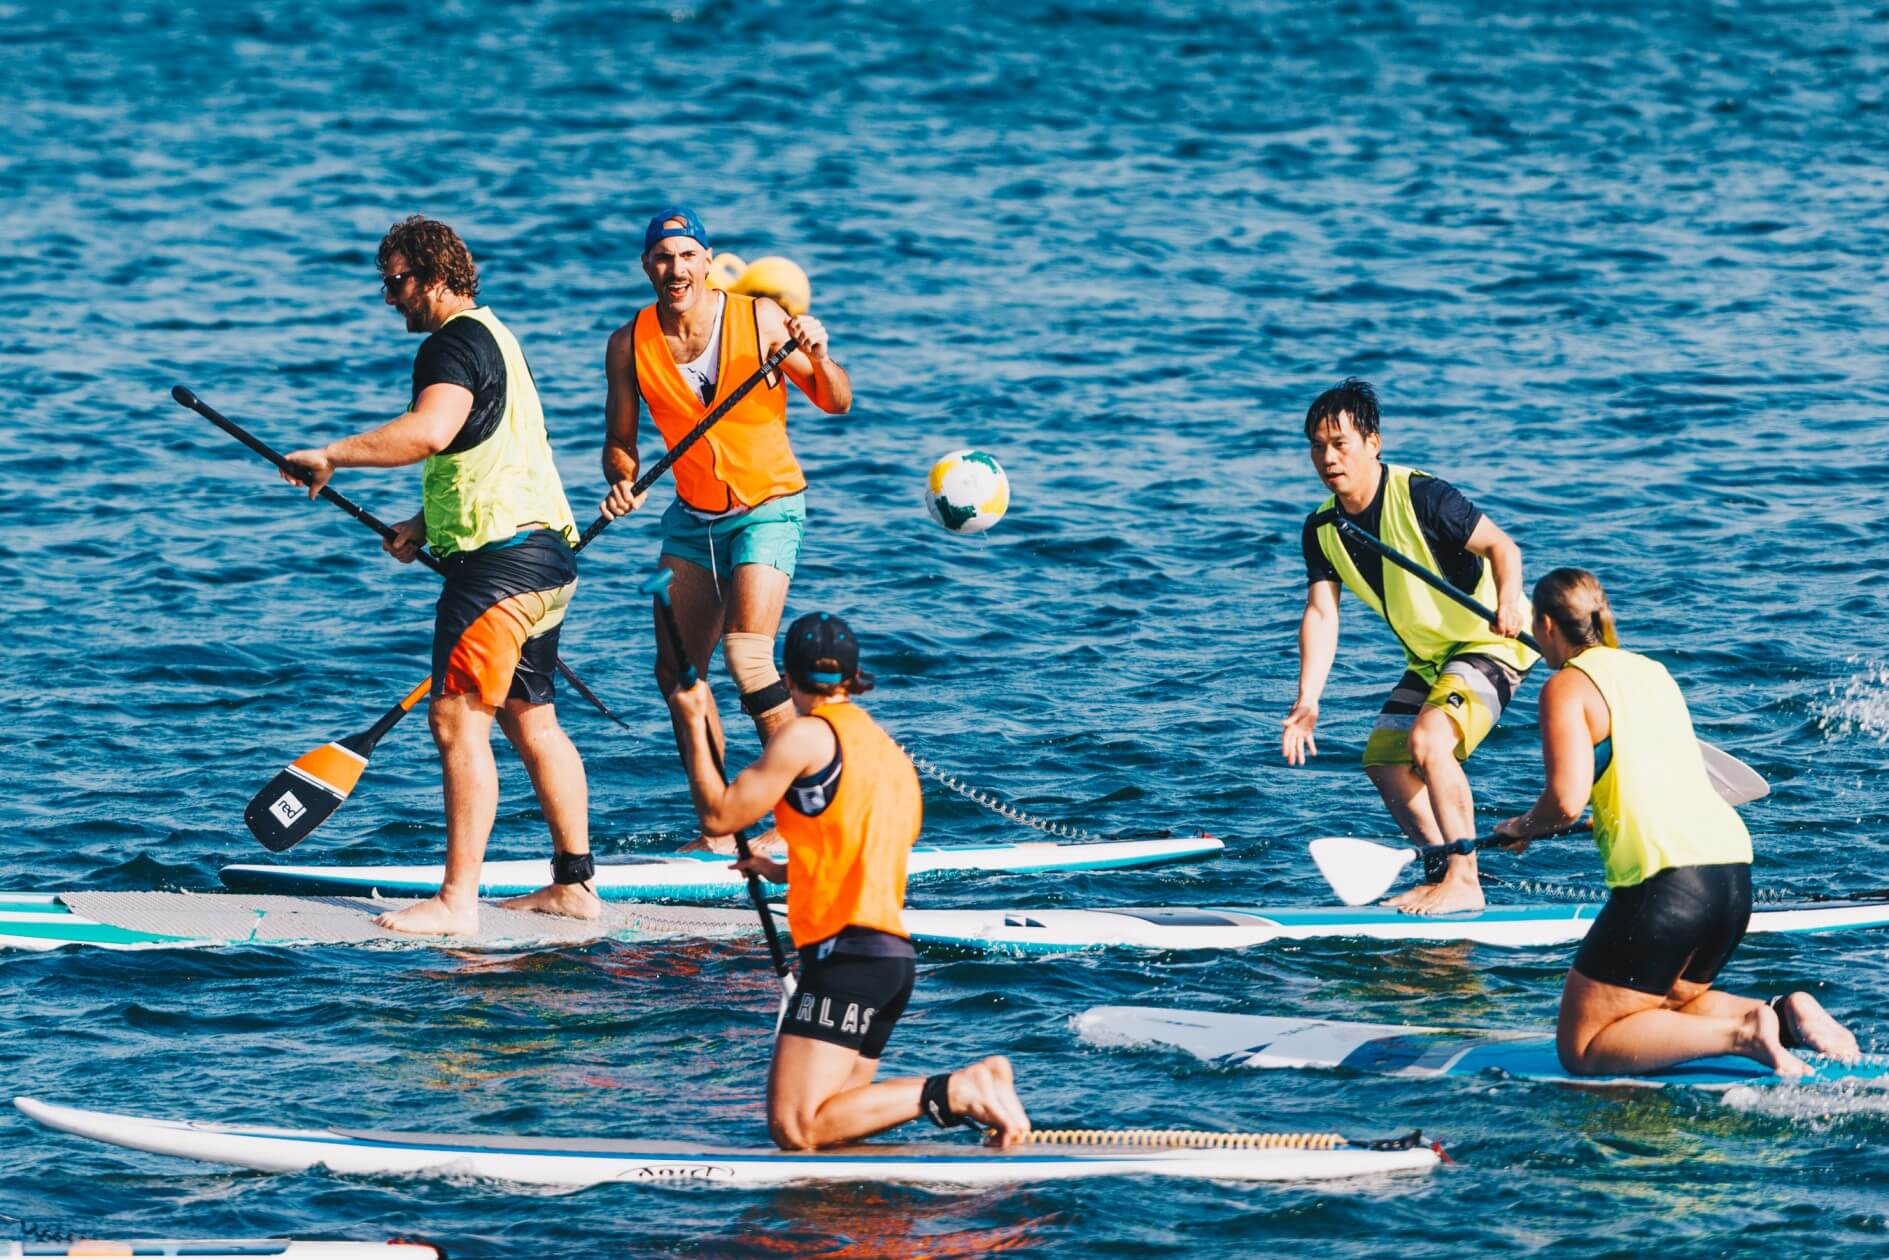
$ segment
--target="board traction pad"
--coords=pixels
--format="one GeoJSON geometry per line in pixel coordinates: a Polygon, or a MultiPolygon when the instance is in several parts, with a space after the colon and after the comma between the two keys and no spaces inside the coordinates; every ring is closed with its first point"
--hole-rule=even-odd
{"type": "Polygon", "coordinates": [[[357,896],[312,896],[134,891],[59,893],[58,900],[78,915],[126,930],[186,940],[297,944],[407,943],[440,939],[469,948],[492,948],[514,943],[584,943],[606,938],[622,939],[737,935],[759,929],[753,910],[605,902],[600,919],[584,921],[482,903],[477,934],[442,939],[392,931],[374,925],[373,917],[415,903],[410,899],[380,899],[357,896]]]}

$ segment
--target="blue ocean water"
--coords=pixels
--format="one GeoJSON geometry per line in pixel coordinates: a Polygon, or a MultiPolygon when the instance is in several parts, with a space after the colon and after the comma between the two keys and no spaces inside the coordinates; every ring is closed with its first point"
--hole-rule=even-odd
{"type": "MultiPolygon", "coordinates": [[[[377,298],[373,248],[390,221],[420,211],[454,223],[482,262],[485,296],[527,347],[580,520],[599,499],[603,339],[649,297],[635,258],[643,218],[676,199],[696,205],[723,249],[799,260],[859,397],[845,418],[792,407],[813,516],[790,608],[845,611],[882,682],[873,711],[915,749],[1020,808],[1098,832],[1204,828],[1229,840],[1221,860],[1149,873],[969,880],[914,890],[923,906],[1309,903],[1325,897],[1303,841],[1387,827],[1354,759],[1399,662],[1389,635],[1351,602],[1315,765],[1291,772],[1277,756],[1303,588],[1298,522],[1321,497],[1298,428],[1311,396],[1352,372],[1382,389],[1388,456],[1448,475],[1519,539],[1531,574],[1578,562],[1608,582],[1628,646],[1654,650],[1684,682],[1702,732],[1764,772],[1775,792],[1750,810],[1761,885],[1842,891],[1880,886],[1889,717],[1886,223],[1889,8],[1800,4],[1114,4],[446,3],[0,5],[0,68],[11,90],[0,140],[0,445],[13,768],[0,795],[0,888],[213,888],[221,864],[258,858],[241,806],[292,755],[364,725],[423,675],[433,586],[167,397],[179,381],[282,448],[342,435],[400,410],[415,342],[377,298]],[[929,460],[964,444],[995,452],[1014,485],[1010,518],[973,544],[937,531],[918,499],[929,460]]],[[[99,1235],[433,1236],[461,1255],[1213,1255],[1715,1254],[1889,1248],[1881,1096],[1780,1096],[1742,1112],[1710,1098],[1235,1072],[1078,1044],[1067,1019],[1098,1001],[1504,1025],[1550,1022],[1569,952],[1321,943],[1224,955],[928,962],[887,1069],[932,1072],[1001,1049],[1040,1123],[1429,1131],[1459,1162],[1432,1178],[1297,1188],[1111,1182],[938,1196],[892,1187],[750,1193],[615,1187],[553,1197],[484,1184],[241,1174],[80,1143],[0,1114],[0,1214],[99,1235]]],[[[0,956],[0,1086],[74,1104],[216,1119],[758,1142],[773,987],[759,939],[469,956],[417,949],[0,956]]],[[[564,653],[631,721],[628,735],[568,702],[605,854],[662,849],[691,834],[636,584],[654,564],[654,519],[631,519],[589,551],[564,653]]],[[[296,856],[338,862],[431,861],[439,848],[437,772],[421,721],[386,741],[356,796],[296,856]]],[[[1883,937],[1748,941],[1724,978],[1743,992],[1807,986],[1884,1049],[1883,937]]],[[[1538,781],[1532,686],[1473,763],[1484,818],[1525,805],[1538,781]]],[[[926,796],[931,841],[1030,838],[995,813],[937,789],[926,796]]],[[[544,853],[543,829],[516,761],[507,755],[496,856],[544,853]]],[[[390,518],[413,510],[416,472],[346,472],[335,484],[390,518]]],[[[1592,884],[1592,850],[1569,842],[1490,869],[1592,884]]]]}

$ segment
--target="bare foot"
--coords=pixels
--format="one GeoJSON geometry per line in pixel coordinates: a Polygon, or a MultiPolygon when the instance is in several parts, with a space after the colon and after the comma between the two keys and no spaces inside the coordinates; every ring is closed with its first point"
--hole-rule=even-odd
{"type": "Polygon", "coordinates": [[[594,920],[600,917],[602,903],[590,884],[559,884],[553,883],[527,894],[498,902],[500,908],[555,915],[581,920],[594,920]]]}
{"type": "Polygon", "coordinates": [[[1807,992],[1798,991],[1791,994],[1776,1006],[1776,1010],[1784,1027],[1788,1028],[1795,1040],[1810,1049],[1830,1056],[1845,1064],[1856,1064],[1862,1056],[1854,1035],[1837,1021],[1807,992]]]}
{"type": "Polygon", "coordinates": [[[967,1117],[994,1131],[988,1139],[992,1145],[1007,1146],[1021,1139],[1029,1130],[1030,1124],[1022,1103],[1014,1089],[1012,1068],[1006,1057],[993,1056],[952,1073],[948,1082],[947,1104],[954,1112],[967,1117]]]}
{"type": "Polygon", "coordinates": [[[479,925],[477,901],[461,909],[449,905],[437,895],[407,907],[377,916],[374,921],[376,925],[388,930],[419,935],[475,935],[479,925]]]}
{"type": "Polygon", "coordinates": [[[737,848],[732,834],[710,835],[703,834],[693,841],[681,847],[677,852],[684,853],[706,852],[733,856],[737,853],[737,848]]]}
{"type": "Polygon", "coordinates": [[[1381,904],[1400,909],[1408,914],[1428,916],[1482,910],[1486,903],[1478,878],[1461,879],[1447,878],[1440,883],[1419,885],[1381,904]]]}
{"type": "Polygon", "coordinates": [[[1760,1005],[1752,1010],[1741,1023],[1734,1051],[1772,1068],[1784,1080],[1798,1080],[1810,1071],[1809,1067],[1786,1049],[1781,1042],[1778,1015],[1767,1005],[1760,1005]]]}

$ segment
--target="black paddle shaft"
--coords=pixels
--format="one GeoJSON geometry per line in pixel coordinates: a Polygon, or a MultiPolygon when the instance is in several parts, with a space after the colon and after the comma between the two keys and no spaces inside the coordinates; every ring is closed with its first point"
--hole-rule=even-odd
{"type": "MultiPolygon", "coordinates": [[[[203,401],[190,390],[182,385],[176,385],[171,392],[177,402],[199,414],[298,482],[306,485],[306,473],[288,461],[284,456],[203,401]]],[[[324,486],[318,493],[321,498],[333,504],[390,542],[396,537],[393,528],[330,486],[324,486]]],[[[444,573],[440,558],[422,548],[417,557],[436,572],[444,573]]]]}
{"type": "MultiPolygon", "coordinates": [[[[1472,596],[1383,542],[1334,509],[1323,518],[1334,525],[1340,533],[1359,542],[1364,546],[1491,623],[1495,620],[1495,612],[1472,596]]],[[[1539,654],[1542,649],[1530,632],[1523,631],[1514,636],[1523,644],[1539,654]]]]}
{"type": "MultiPolygon", "coordinates": [[[[666,581],[662,581],[652,592],[655,605],[678,664],[679,690],[693,687],[700,678],[687,654],[684,641],[670,601],[666,581]]],[[[789,975],[791,968],[780,940],[773,914],[769,908],[758,876],[748,872],[746,881],[750,900],[760,917],[776,974],[783,979],[789,975]]],[[[704,732],[712,765],[726,786],[727,780],[724,761],[711,732],[704,732]]],[[[735,840],[740,856],[747,860],[753,856],[746,832],[744,828],[735,832],[735,840]]],[[[665,570],[658,578],[666,579],[671,575],[665,570]]]]}
{"type": "Polygon", "coordinates": [[[1460,839],[1442,844],[1418,846],[1415,851],[1420,859],[1435,856],[1466,855],[1484,848],[1506,846],[1524,838],[1530,841],[1562,837],[1591,832],[1593,824],[1587,820],[1535,836],[1520,838],[1492,833],[1481,837],[1460,839]]]}
{"type": "MultiPolygon", "coordinates": [[[[306,485],[304,472],[289,462],[284,456],[203,401],[185,386],[175,385],[171,394],[177,402],[199,414],[298,482],[306,485]]],[[[330,486],[323,486],[318,495],[369,527],[385,540],[392,541],[396,532],[382,520],[330,486]]],[[[557,669],[579,694],[608,719],[629,730],[629,724],[616,714],[559,658],[556,663],[557,669]]],[[[444,575],[443,563],[439,557],[422,547],[416,557],[437,573],[444,575]]],[[[403,709],[393,720],[405,715],[403,709]]]]}

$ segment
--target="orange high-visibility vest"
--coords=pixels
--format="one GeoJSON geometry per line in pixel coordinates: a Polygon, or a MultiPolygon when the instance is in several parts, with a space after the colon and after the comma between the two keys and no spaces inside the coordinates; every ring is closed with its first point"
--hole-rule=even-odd
{"type": "Polygon", "coordinates": [[[787,843],[789,877],[788,920],[795,946],[801,948],[832,937],[851,925],[907,937],[902,920],[908,857],[922,826],[922,796],[915,768],[903,750],[854,702],[819,704],[811,713],[833,728],[843,762],[839,783],[824,810],[811,817],[796,810],[791,794],[775,807],[776,826],[787,843]]]}
{"type": "MultiPolygon", "coordinates": [[[[806,481],[789,445],[786,429],[786,381],[778,372],[747,395],[673,465],[678,496],[685,505],[705,513],[721,513],[755,506],[805,489],[806,481]]],[[[759,369],[761,360],[756,301],[752,297],[726,293],[715,400],[705,404],[679,370],[663,334],[654,304],[639,311],[634,328],[634,365],[638,390],[666,444],[673,448],[716,404],[759,369]]]]}

